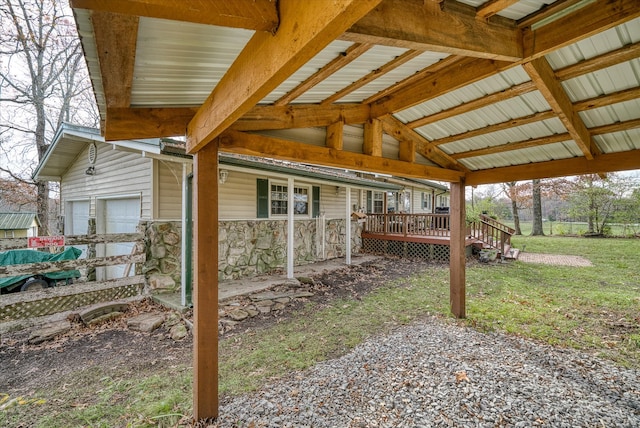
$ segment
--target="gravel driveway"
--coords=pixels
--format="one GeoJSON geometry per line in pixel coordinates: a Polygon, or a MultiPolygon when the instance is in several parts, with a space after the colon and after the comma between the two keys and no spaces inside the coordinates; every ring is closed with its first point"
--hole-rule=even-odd
{"type": "Polygon", "coordinates": [[[270,385],[253,394],[234,398],[221,406],[217,427],[501,427],[640,427],[640,382],[638,370],[621,369],[610,363],[573,350],[555,348],[501,334],[485,334],[432,317],[412,325],[400,328],[389,335],[375,338],[357,347],[350,353],[340,358],[319,364],[311,369],[270,385]]]}

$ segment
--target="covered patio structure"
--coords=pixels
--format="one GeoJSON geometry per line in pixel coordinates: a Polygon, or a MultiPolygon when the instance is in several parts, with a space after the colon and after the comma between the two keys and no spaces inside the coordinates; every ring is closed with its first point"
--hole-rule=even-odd
{"type": "MultiPolygon", "coordinates": [[[[450,307],[456,317],[465,317],[465,186],[581,174],[596,174],[640,168],[640,5],[637,0],[283,0],[119,0],[71,0],[100,111],[102,131],[107,141],[185,135],[195,163],[194,416],[197,420],[218,415],[217,310],[218,283],[216,262],[218,234],[218,150],[397,176],[450,182],[451,189],[450,212],[450,307]]],[[[289,204],[294,197],[289,185],[289,204]]]]}

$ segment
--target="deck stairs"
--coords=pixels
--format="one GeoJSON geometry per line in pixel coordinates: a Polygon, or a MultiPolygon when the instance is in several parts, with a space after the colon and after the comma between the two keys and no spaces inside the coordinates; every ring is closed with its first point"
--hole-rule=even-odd
{"type": "Polygon", "coordinates": [[[492,218],[485,215],[481,215],[478,220],[469,225],[469,234],[475,241],[473,245],[480,250],[497,250],[496,258],[505,259],[510,259],[515,260],[519,257],[520,250],[516,249],[511,246],[511,237],[515,232],[515,230],[500,222],[492,218]]]}

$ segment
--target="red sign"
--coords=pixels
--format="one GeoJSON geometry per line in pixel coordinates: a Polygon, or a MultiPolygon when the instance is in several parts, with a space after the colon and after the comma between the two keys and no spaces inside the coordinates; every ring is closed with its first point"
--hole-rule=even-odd
{"type": "Polygon", "coordinates": [[[39,248],[55,246],[65,246],[65,241],[64,236],[43,236],[39,237],[28,237],[28,248],[39,248]]]}

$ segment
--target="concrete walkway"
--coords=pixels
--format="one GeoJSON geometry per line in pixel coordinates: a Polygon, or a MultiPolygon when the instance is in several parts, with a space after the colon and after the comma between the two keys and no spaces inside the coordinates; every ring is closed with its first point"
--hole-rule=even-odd
{"type": "Polygon", "coordinates": [[[520,252],[518,259],[519,261],[527,263],[535,263],[566,266],[581,267],[589,267],[594,265],[589,260],[579,256],[569,255],[547,254],[526,253],[520,252]]]}

